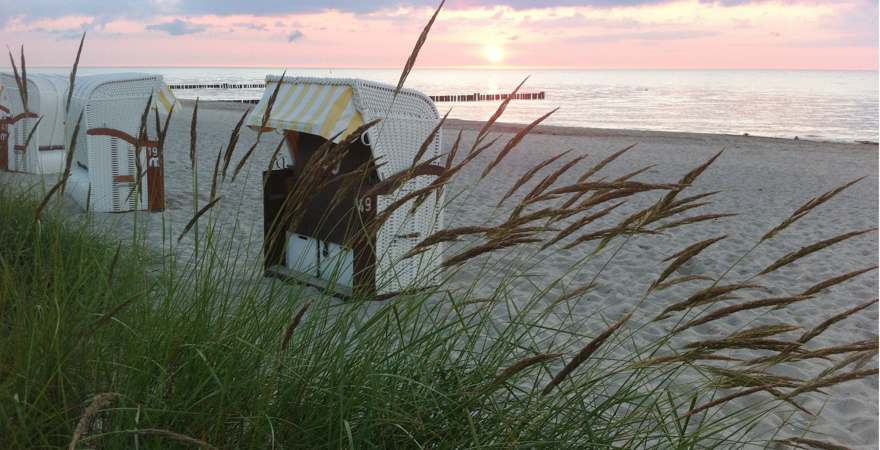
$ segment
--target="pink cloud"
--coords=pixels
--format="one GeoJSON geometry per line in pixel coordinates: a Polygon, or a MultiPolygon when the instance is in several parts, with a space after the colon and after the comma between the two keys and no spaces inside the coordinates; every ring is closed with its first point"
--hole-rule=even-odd
{"type": "MultiPolygon", "coordinates": [[[[486,47],[505,58],[500,64],[512,66],[610,68],[706,68],[877,69],[878,54],[875,31],[863,23],[852,27],[854,19],[876,25],[876,5],[871,12],[873,20],[864,20],[864,10],[873,8],[862,0],[794,2],[772,1],[738,4],[706,3],[695,0],[676,0],[671,2],[630,6],[517,9],[501,6],[461,6],[443,12],[419,59],[420,67],[488,65],[486,47]]],[[[10,45],[25,43],[31,64],[53,66],[67,64],[76,44],[58,40],[82,29],[91,29],[83,57],[83,65],[110,66],[186,66],[400,67],[432,9],[400,7],[363,14],[333,10],[280,16],[210,15],[183,17],[151,17],[145,20],[119,19],[99,23],[92,17],[75,16],[29,22],[18,19],[9,20],[0,32],[0,39],[10,45]]]]}

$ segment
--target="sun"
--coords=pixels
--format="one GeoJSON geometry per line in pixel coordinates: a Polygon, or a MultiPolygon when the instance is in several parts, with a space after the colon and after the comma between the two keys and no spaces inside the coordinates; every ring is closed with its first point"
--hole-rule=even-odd
{"type": "Polygon", "coordinates": [[[501,46],[494,44],[486,44],[483,49],[483,55],[488,62],[492,64],[497,64],[503,62],[506,55],[504,50],[501,46]]]}

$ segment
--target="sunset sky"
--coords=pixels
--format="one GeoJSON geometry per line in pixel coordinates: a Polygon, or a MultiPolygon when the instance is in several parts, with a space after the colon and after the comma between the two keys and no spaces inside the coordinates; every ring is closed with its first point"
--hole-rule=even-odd
{"type": "MultiPolygon", "coordinates": [[[[419,67],[508,66],[512,67],[593,68],[878,69],[878,0],[725,0],[712,2],[695,0],[566,0],[530,1],[448,0],[419,59],[419,67]]],[[[65,66],[71,64],[79,35],[85,29],[88,33],[82,66],[249,66],[272,67],[401,67],[437,2],[423,0],[375,1],[209,0],[0,0],[0,41],[14,49],[24,43],[30,66],[65,66]]]]}

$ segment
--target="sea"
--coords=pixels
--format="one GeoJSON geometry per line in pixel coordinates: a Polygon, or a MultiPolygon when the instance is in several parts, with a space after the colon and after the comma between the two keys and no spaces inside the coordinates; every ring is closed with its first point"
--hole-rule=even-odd
{"type": "MultiPolygon", "coordinates": [[[[414,69],[409,76],[405,85],[430,95],[493,94],[507,93],[525,79],[521,92],[545,92],[544,100],[513,100],[500,121],[527,124],[554,108],[560,108],[543,123],[553,125],[601,128],[733,134],[845,142],[878,142],[878,71],[744,70],[561,70],[539,69],[481,69],[414,69]]],[[[78,70],[81,75],[114,72],[149,72],[162,74],[168,84],[261,83],[267,74],[281,75],[283,68],[253,68],[191,67],[109,68],[83,67],[78,70]]],[[[287,76],[362,78],[396,85],[400,69],[351,69],[287,68],[287,76]]],[[[451,119],[486,120],[498,106],[498,101],[443,102],[436,104],[442,115],[449,110],[451,119]]],[[[178,98],[210,100],[258,99],[262,89],[188,89],[174,91],[178,98]]],[[[70,68],[32,68],[30,72],[68,73],[70,68]]]]}

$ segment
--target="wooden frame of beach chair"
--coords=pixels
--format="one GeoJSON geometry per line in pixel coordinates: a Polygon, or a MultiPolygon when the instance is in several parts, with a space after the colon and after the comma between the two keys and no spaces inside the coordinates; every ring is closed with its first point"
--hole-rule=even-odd
{"type": "Polygon", "coordinates": [[[37,118],[38,116],[34,113],[29,112],[21,113],[15,116],[10,115],[10,110],[4,106],[0,105],[0,170],[7,171],[15,171],[10,166],[10,161],[17,162],[16,157],[20,150],[16,149],[15,145],[10,145],[11,137],[10,129],[16,125],[20,120],[28,118],[37,118]]]}
{"type": "Polygon", "coordinates": [[[9,151],[9,133],[10,111],[7,105],[5,94],[5,90],[0,84],[0,170],[4,171],[8,171],[9,151]]]}
{"type": "MultiPolygon", "coordinates": [[[[351,296],[357,288],[370,294],[375,291],[375,236],[365,231],[365,224],[375,217],[376,194],[366,195],[365,190],[375,185],[378,180],[374,166],[365,174],[359,186],[346,189],[341,178],[327,180],[323,188],[307,199],[294,216],[290,203],[296,198],[294,191],[304,176],[303,169],[307,161],[313,157],[324,141],[320,136],[287,131],[285,135],[286,145],[297,164],[264,173],[264,220],[265,264],[270,273],[279,267],[296,268],[288,273],[277,272],[298,281],[324,288],[334,284],[334,289],[340,296],[351,296]],[[350,260],[338,253],[351,248],[350,260]]],[[[372,162],[371,153],[365,145],[358,143],[350,148],[347,157],[342,160],[335,171],[339,175],[349,174],[372,162]]]]}
{"type": "Polygon", "coordinates": [[[175,100],[160,75],[139,73],[79,76],[74,88],[67,124],[67,140],[72,139],[77,121],[82,117],[74,151],[67,191],[84,209],[99,212],[123,212],[136,210],[161,211],[165,208],[164,151],[155,135],[156,129],[154,109],[158,109],[163,116],[168,114],[175,100]],[[143,115],[150,99],[145,140],[138,141],[143,115]]]}
{"type": "Polygon", "coordinates": [[[0,84],[0,171],[8,171],[9,151],[9,134],[10,110],[8,106],[9,104],[7,96],[7,91],[1,81],[0,84]]]}
{"type": "MultiPolygon", "coordinates": [[[[265,120],[265,131],[274,130],[284,134],[285,143],[294,163],[290,166],[264,172],[264,253],[266,274],[313,286],[341,297],[381,298],[426,287],[432,284],[440,266],[440,245],[410,258],[403,258],[417,244],[438,230],[443,224],[442,196],[431,195],[418,207],[411,201],[396,209],[378,229],[364,226],[402,196],[429,185],[443,170],[442,166],[425,165],[412,178],[400,185],[384,182],[415,167],[414,159],[438,123],[439,116],[431,99],[416,91],[404,89],[394,98],[394,87],[366,80],[315,78],[280,78],[270,76],[262,98],[247,119],[247,126],[259,129],[264,123],[264,114],[273,91],[281,82],[270,117],[265,120]],[[341,181],[329,179],[293,214],[288,199],[297,196],[295,190],[307,162],[327,140],[338,143],[362,125],[377,119],[381,120],[351,146],[333,173],[340,180],[367,164],[369,168],[354,190],[341,192],[341,181]]],[[[428,161],[440,155],[440,136],[437,132],[418,162],[428,161]]]]}
{"type": "Polygon", "coordinates": [[[65,160],[65,147],[64,135],[65,119],[64,108],[69,83],[66,77],[46,74],[31,74],[27,76],[28,108],[24,107],[20,91],[13,74],[3,73],[0,77],[0,83],[3,87],[4,105],[8,110],[4,124],[7,132],[6,151],[6,170],[38,174],[51,174],[63,171],[65,160]],[[26,141],[32,130],[31,141],[26,141]]]}

